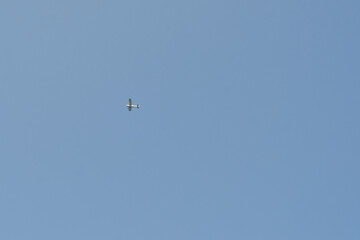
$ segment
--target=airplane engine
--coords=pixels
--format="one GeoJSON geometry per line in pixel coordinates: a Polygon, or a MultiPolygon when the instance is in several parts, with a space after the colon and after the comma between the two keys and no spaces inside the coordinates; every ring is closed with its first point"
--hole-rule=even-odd
{"type": "Polygon", "coordinates": [[[137,108],[140,108],[140,105],[137,105],[137,108]]]}

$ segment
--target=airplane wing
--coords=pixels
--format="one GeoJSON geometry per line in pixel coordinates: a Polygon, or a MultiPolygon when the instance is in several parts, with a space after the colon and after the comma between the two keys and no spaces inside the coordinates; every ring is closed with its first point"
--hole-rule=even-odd
{"type": "Polygon", "coordinates": [[[128,110],[131,111],[132,107],[128,107],[128,110]]]}
{"type": "Polygon", "coordinates": [[[132,101],[130,97],[129,99],[129,106],[133,105],[132,104],[132,101]]]}

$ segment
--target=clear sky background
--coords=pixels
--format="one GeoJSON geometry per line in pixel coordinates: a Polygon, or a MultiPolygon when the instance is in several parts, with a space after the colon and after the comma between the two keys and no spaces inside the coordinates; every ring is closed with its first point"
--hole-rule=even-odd
{"type": "Polygon", "coordinates": [[[28,240],[99,239],[122,240],[245,239],[249,240],[360,239],[360,148],[359,77],[360,1],[232,0],[219,1],[181,0],[126,1],[104,0],[31,1],[1,0],[0,6],[0,240],[28,240]],[[125,106],[130,96],[142,109],[129,112],[125,106]]]}

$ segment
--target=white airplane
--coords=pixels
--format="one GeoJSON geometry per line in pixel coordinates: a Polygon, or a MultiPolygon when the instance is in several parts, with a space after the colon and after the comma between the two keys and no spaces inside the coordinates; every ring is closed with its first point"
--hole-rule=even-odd
{"type": "Polygon", "coordinates": [[[125,106],[129,108],[128,109],[130,112],[132,108],[140,108],[140,105],[132,105],[132,101],[130,97],[129,100],[129,104],[125,106]]]}

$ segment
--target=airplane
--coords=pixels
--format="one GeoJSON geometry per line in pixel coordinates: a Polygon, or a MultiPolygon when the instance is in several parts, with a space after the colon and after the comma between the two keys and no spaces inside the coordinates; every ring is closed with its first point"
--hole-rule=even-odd
{"type": "Polygon", "coordinates": [[[132,105],[132,101],[130,97],[129,100],[129,104],[125,106],[129,108],[128,109],[130,112],[132,108],[140,108],[140,105],[132,105]]]}

